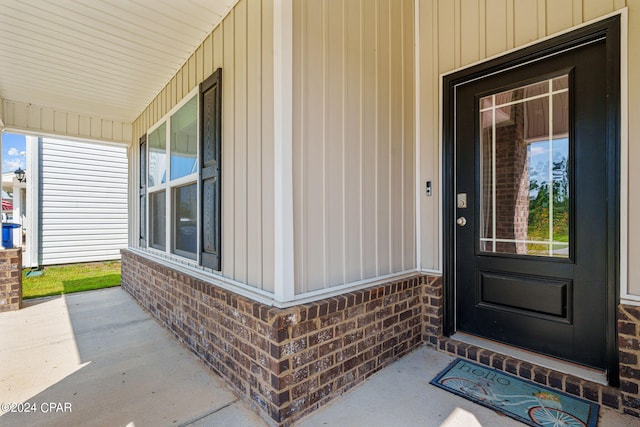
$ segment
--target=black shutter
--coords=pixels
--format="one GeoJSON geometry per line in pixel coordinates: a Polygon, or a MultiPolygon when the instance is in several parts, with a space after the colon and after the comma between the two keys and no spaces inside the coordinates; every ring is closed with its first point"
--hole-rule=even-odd
{"type": "Polygon", "coordinates": [[[221,270],[221,162],[221,85],[222,69],[218,68],[213,74],[200,84],[200,110],[201,136],[200,159],[201,213],[202,234],[201,241],[201,264],[215,270],[221,270]]]}
{"type": "Polygon", "coordinates": [[[146,226],[147,223],[146,218],[147,172],[146,142],[146,134],[140,138],[140,145],[139,149],[140,159],[139,163],[140,169],[139,203],[140,210],[139,223],[140,224],[139,241],[140,247],[147,247],[146,226]]]}

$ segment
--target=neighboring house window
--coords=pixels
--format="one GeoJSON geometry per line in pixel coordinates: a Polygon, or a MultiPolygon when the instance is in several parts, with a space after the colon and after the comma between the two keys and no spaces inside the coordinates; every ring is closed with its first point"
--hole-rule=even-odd
{"type": "Polygon", "coordinates": [[[195,95],[186,101],[173,113],[152,128],[145,140],[140,142],[141,158],[141,174],[140,197],[141,208],[140,229],[140,245],[199,261],[201,265],[220,271],[220,232],[221,228],[220,189],[221,117],[221,70],[219,69],[200,85],[199,95],[195,95]]]}

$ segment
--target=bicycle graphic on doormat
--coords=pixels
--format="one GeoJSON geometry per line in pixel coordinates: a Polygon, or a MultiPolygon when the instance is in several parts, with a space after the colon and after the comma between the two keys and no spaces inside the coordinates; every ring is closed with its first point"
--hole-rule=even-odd
{"type": "Polygon", "coordinates": [[[530,395],[501,395],[497,394],[493,391],[491,382],[483,380],[473,381],[465,378],[451,377],[442,380],[442,384],[452,389],[469,396],[478,401],[490,403],[497,407],[520,406],[524,407],[531,421],[539,425],[546,427],[586,427],[585,423],[571,414],[562,410],[562,403],[558,396],[548,391],[539,391],[530,395]]]}

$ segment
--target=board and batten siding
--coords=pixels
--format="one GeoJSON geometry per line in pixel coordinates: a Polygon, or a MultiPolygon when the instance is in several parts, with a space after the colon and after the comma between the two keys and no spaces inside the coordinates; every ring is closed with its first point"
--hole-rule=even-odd
{"type": "MultiPolygon", "coordinates": [[[[268,292],[274,292],[274,190],[273,41],[273,2],[269,0],[240,0],[223,20],[186,61],[169,82],[151,102],[133,124],[134,145],[148,129],[160,120],[193,89],[218,68],[222,68],[222,276],[268,292]]],[[[133,198],[131,213],[137,215],[137,199],[133,198]]],[[[132,177],[132,188],[137,190],[137,172],[132,177]]],[[[130,152],[132,159],[138,159],[136,146],[130,152]]]]}
{"type": "MultiPolygon", "coordinates": [[[[440,75],[502,53],[576,26],[620,9],[629,6],[629,77],[640,73],[640,44],[632,42],[640,38],[640,1],[635,0],[418,0],[419,35],[417,40],[420,76],[419,110],[420,172],[421,183],[431,179],[435,192],[434,197],[420,197],[421,225],[421,262],[423,270],[440,271],[442,263],[442,258],[439,226],[441,215],[438,190],[442,173],[439,140],[440,75]]],[[[630,108],[630,135],[640,135],[640,111],[637,100],[640,96],[640,84],[637,79],[629,78],[629,100],[636,103],[636,108],[630,108]]],[[[640,192],[629,195],[631,210],[640,213],[640,192]]],[[[629,249],[629,260],[640,257],[640,243],[633,242],[629,249]]],[[[640,265],[634,271],[636,291],[640,294],[640,265]]],[[[630,170],[630,182],[640,181],[640,169],[630,170]]],[[[640,235],[640,226],[630,224],[630,235],[640,235]]],[[[631,157],[640,158],[640,149],[630,146],[631,157]]]]}
{"type": "Polygon", "coordinates": [[[416,264],[415,205],[414,88],[414,0],[383,0],[361,1],[335,0],[304,0],[293,2],[293,142],[295,291],[298,295],[414,269],[416,264]]]}
{"type": "Polygon", "coordinates": [[[128,224],[127,201],[127,149],[125,145],[111,145],[82,141],[67,141],[43,138],[39,145],[39,236],[39,257],[41,265],[47,265],[120,259],[120,250],[127,247],[128,224]]]}

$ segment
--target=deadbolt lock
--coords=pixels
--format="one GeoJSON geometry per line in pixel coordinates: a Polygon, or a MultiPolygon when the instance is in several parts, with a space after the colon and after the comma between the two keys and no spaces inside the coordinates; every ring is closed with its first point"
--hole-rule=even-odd
{"type": "Polygon", "coordinates": [[[457,208],[463,209],[461,208],[467,208],[467,193],[458,193],[457,196],[457,208]]]}

